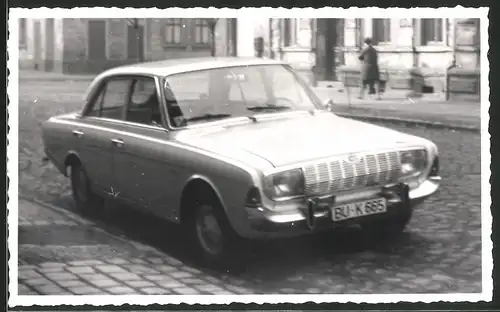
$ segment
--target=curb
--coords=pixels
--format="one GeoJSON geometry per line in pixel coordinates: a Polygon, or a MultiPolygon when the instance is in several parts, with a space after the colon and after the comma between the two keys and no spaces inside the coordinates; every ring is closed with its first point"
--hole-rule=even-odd
{"type": "Polygon", "coordinates": [[[18,198],[36,204],[51,210],[57,213],[65,216],[69,219],[75,222],[79,225],[88,226],[92,226],[92,229],[96,231],[112,237],[122,242],[142,251],[155,253],[160,252],[157,248],[147,245],[142,242],[127,238],[119,229],[119,233],[114,233],[106,229],[104,223],[100,222],[100,220],[94,221],[85,219],[85,218],[75,213],[70,212],[63,208],[58,207],[52,204],[28,195],[20,194],[19,193],[18,198]]]}
{"type": "Polygon", "coordinates": [[[381,121],[388,122],[401,123],[413,125],[418,126],[422,126],[439,129],[445,129],[466,131],[475,132],[480,132],[481,130],[479,126],[445,123],[413,119],[409,119],[396,117],[385,117],[365,115],[358,114],[340,113],[332,112],[337,116],[359,120],[364,121],[381,121]]]}
{"type": "Polygon", "coordinates": [[[31,196],[19,193],[18,196],[19,199],[27,201],[33,203],[37,205],[42,206],[64,216],[80,225],[91,225],[95,224],[94,222],[87,220],[84,218],[76,214],[69,212],[65,209],[61,208],[49,203],[31,196]]]}

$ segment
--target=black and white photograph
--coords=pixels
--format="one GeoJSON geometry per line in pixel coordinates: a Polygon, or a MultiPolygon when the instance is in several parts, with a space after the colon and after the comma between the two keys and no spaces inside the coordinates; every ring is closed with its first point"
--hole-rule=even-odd
{"type": "Polygon", "coordinates": [[[488,28],[488,8],[355,8],[330,8],[316,9],[250,8],[236,9],[134,9],[130,8],[10,9],[8,24],[8,185],[9,306],[191,304],[345,302],[364,303],[492,301],[492,267],[490,172],[488,28]]]}

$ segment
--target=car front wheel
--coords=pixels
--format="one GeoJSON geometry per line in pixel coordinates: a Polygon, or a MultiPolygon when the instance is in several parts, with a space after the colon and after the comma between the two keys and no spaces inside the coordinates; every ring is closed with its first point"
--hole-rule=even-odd
{"type": "Polygon", "coordinates": [[[233,264],[232,260],[238,255],[238,247],[240,239],[231,227],[218,201],[210,197],[193,201],[195,206],[189,221],[188,230],[195,247],[195,257],[206,265],[214,267],[224,267],[233,264]]]}
{"type": "Polygon", "coordinates": [[[98,209],[102,204],[102,199],[96,194],[92,190],[90,181],[83,167],[79,162],[71,166],[71,177],[70,175],[73,196],[76,203],[78,209],[87,214],[92,214],[98,211],[98,209]]]}

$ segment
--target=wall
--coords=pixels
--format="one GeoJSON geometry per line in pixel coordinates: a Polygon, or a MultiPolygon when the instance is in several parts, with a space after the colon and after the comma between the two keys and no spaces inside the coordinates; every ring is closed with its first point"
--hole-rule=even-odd
{"type": "Polygon", "coordinates": [[[25,45],[19,48],[19,64],[21,69],[27,69],[32,70],[36,68],[39,70],[44,70],[48,69],[57,71],[61,71],[61,62],[63,58],[63,49],[62,34],[63,30],[62,19],[52,19],[53,23],[53,32],[49,37],[47,24],[49,23],[49,19],[25,19],[26,23],[25,33],[26,39],[25,45]],[[40,37],[35,38],[35,24],[39,24],[40,37]],[[35,40],[39,40],[39,51],[35,51],[35,40]],[[52,41],[48,40],[52,35],[52,41]]]}
{"type": "MultiPolygon", "coordinates": [[[[462,67],[473,68],[479,68],[478,56],[478,42],[457,48],[454,53],[455,39],[455,29],[456,21],[452,19],[442,19],[442,42],[423,45],[419,44],[423,42],[421,30],[423,22],[419,19],[390,19],[390,26],[387,30],[390,34],[390,41],[375,46],[379,53],[379,64],[382,71],[388,74],[389,79],[388,86],[397,89],[408,89],[413,87],[414,78],[411,74],[416,72],[420,75],[428,89],[440,94],[444,94],[447,86],[447,69],[453,62],[454,58],[462,67]]],[[[294,65],[306,71],[317,63],[314,56],[315,49],[325,42],[315,42],[315,37],[318,31],[317,20],[311,20],[312,28],[308,28],[305,22],[298,26],[293,26],[293,30],[297,32],[297,43],[290,45],[286,45],[283,38],[287,31],[284,27],[284,19],[275,19],[271,33],[279,43],[273,42],[276,58],[288,60],[294,65]],[[310,40],[315,43],[309,45],[310,40]]],[[[345,19],[342,33],[336,33],[343,41],[341,49],[343,63],[342,70],[346,70],[352,73],[359,72],[360,63],[358,59],[360,44],[365,37],[374,37],[373,20],[368,19],[345,19]]],[[[316,74],[315,79],[321,79],[322,74],[316,74]]],[[[337,78],[343,80],[342,72],[337,78]]],[[[470,26],[469,31],[473,31],[474,27],[470,26]]],[[[297,21],[306,19],[291,19],[297,21]]],[[[354,79],[356,85],[359,80],[354,79]]]]}
{"type": "MultiPolygon", "coordinates": [[[[47,57],[46,41],[48,37],[46,33],[46,19],[26,19],[26,46],[20,49],[20,59],[19,63],[21,68],[44,70],[48,69],[59,72],[74,73],[95,73],[111,67],[138,61],[130,60],[127,54],[127,26],[131,19],[104,19],[106,23],[106,58],[102,60],[93,60],[89,59],[88,45],[90,40],[88,32],[88,19],[67,19],[54,19],[53,49],[49,49],[52,53],[47,57]],[[35,34],[33,25],[36,21],[40,22],[40,59],[36,61],[35,44],[35,34]]],[[[144,29],[144,59],[149,61],[177,58],[211,56],[211,44],[196,44],[193,37],[195,24],[194,19],[182,19],[185,26],[182,44],[166,45],[163,36],[166,19],[139,19],[140,24],[144,29]]],[[[228,43],[228,24],[226,19],[220,19],[216,26],[216,55],[227,55],[229,50],[228,43]]]]}
{"type": "Polygon", "coordinates": [[[68,73],[78,73],[87,72],[86,68],[87,58],[87,42],[88,38],[87,29],[87,23],[86,19],[71,19],[63,19],[63,46],[64,44],[63,52],[62,71],[68,73]]]}

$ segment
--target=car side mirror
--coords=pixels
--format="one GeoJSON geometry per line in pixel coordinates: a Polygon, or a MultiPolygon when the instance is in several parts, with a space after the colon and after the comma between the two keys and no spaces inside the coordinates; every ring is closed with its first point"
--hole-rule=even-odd
{"type": "Polygon", "coordinates": [[[333,109],[333,107],[334,103],[332,99],[327,99],[329,100],[324,101],[323,105],[324,109],[328,111],[332,111],[333,109]]]}

